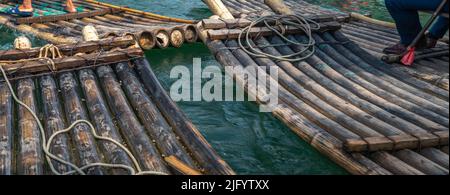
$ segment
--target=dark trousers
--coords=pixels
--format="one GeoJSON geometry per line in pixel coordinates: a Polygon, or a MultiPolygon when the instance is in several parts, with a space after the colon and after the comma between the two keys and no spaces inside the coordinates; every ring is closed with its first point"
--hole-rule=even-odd
{"type": "MultiPolygon", "coordinates": [[[[385,0],[386,6],[391,15],[396,22],[397,28],[401,38],[401,43],[404,45],[409,45],[419,33],[422,29],[422,25],[421,25],[418,12],[419,10],[428,11],[435,11],[442,1],[443,0],[385,0]]],[[[429,36],[435,39],[439,39],[443,37],[447,31],[449,27],[449,20],[444,17],[439,17],[435,23],[429,31],[429,36]]],[[[448,2],[445,7],[443,12],[448,13],[449,11],[448,2]]]]}

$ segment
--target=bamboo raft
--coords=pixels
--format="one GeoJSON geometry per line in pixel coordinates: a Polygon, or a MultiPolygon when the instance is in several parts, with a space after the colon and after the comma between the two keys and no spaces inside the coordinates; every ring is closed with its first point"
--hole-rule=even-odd
{"type": "MultiPolygon", "coordinates": [[[[157,79],[149,63],[143,56],[143,51],[137,47],[132,36],[103,39],[98,41],[82,42],[77,45],[57,45],[62,57],[53,59],[54,66],[33,59],[38,57],[40,48],[0,51],[0,61],[16,61],[2,66],[7,74],[19,99],[34,110],[44,125],[47,136],[66,127],[75,121],[81,119],[91,121],[99,135],[111,138],[123,144],[136,158],[142,169],[170,174],[234,174],[233,170],[220,158],[192,123],[170,98],[157,79]]],[[[24,108],[15,103],[3,77],[0,77],[0,175],[21,174],[29,175],[42,174],[51,174],[41,146],[43,141],[36,122],[24,108]]],[[[101,162],[133,166],[131,160],[124,151],[114,144],[95,139],[86,124],[78,124],[67,134],[63,134],[55,138],[49,150],[56,156],[79,165],[101,162]]],[[[128,174],[127,170],[94,167],[87,169],[86,174],[128,174]]],[[[53,162],[59,172],[71,171],[70,167],[53,162]]]]}
{"type": "MultiPolygon", "coordinates": [[[[353,13],[345,13],[333,10],[326,9],[316,5],[311,4],[301,0],[285,0],[286,5],[296,13],[308,17],[312,17],[322,15],[333,16],[342,23],[342,33],[348,38],[356,43],[362,48],[374,56],[381,59],[384,55],[381,51],[388,45],[393,45],[400,40],[394,24],[373,19],[361,14],[353,13]]],[[[447,36],[445,42],[440,42],[436,48],[417,52],[417,59],[414,65],[410,67],[405,67],[397,64],[391,68],[401,72],[405,72],[413,76],[438,86],[448,91],[449,89],[449,56],[448,38],[447,36]]],[[[235,18],[243,18],[251,20],[265,14],[276,14],[269,6],[264,3],[264,0],[223,0],[222,2],[235,18]]]]}
{"type": "MultiPolygon", "coordinates": [[[[62,11],[62,5],[49,0],[36,0],[32,2],[36,13],[35,16],[27,18],[18,18],[0,13],[0,24],[22,32],[31,34],[37,37],[55,44],[75,44],[81,41],[82,30],[84,26],[91,25],[95,27],[98,31],[100,38],[113,37],[119,37],[125,34],[133,34],[138,41],[141,48],[147,50],[155,47],[164,48],[171,46],[176,47],[180,47],[186,42],[192,43],[197,41],[198,36],[194,25],[195,21],[167,17],[128,8],[116,6],[91,0],[74,0],[75,5],[83,10],[77,13],[68,14],[62,11]]],[[[0,9],[13,6],[18,2],[14,1],[6,1],[6,3],[0,3],[0,9]]]]}
{"type": "MultiPolygon", "coordinates": [[[[284,6],[276,7],[267,6],[263,0],[204,0],[216,15],[203,21],[198,26],[200,36],[216,58],[223,66],[242,67],[256,67],[264,71],[273,66],[279,67],[278,81],[280,102],[272,112],[276,117],[282,121],[304,140],[308,142],[319,151],[353,174],[448,174],[449,165],[448,148],[449,116],[449,96],[448,89],[413,74],[398,65],[385,64],[369,47],[362,47],[360,42],[349,38],[349,34],[358,30],[351,31],[351,25],[366,25],[367,29],[379,27],[349,18],[341,20],[335,17],[332,21],[341,23],[337,30],[324,23],[331,19],[316,14],[306,15],[319,21],[324,20],[321,24],[322,28],[312,34],[317,43],[314,55],[300,62],[279,61],[268,58],[251,56],[238,45],[236,34],[254,18],[252,14],[259,15],[264,13],[273,14],[285,9],[294,13],[316,13],[330,15],[330,11],[314,6],[309,6],[303,1],[288,0],[284,6]]],[[[277,36],[266,32],[263,28],[250,29],[253,39],[250,41],[262,51],[277,56],[290,54],[303,50],[302,46],[288,45],[277,36]]],[[[256,77],[256,75],[233,72],[236,82],[250,94],[256,97],[259,104],[265,104],[264,97],[259,91],[266,92],[268,87],[251,86],[248,77],[256,77]]],[[[431,61],[430,66],[441,66],[445,61],[448,74],[448,57],[437,56],[425,57],[415,64],[416,67],[423,61],[431,61]]],[[[301,42],[308,38],[303,34],[297,33],[294,29],[286,28],[289,39],[301,42]]],[[[390,29],[386,35],[391,41],[395,40],[394,30],[390,29]]],[[[359,36],[369,39],[363,32],[359,32],[359,36]]],[[[270,75],[266,75],[262,78],[272,79],[270,75]]],[[[448,46],[441,44],[445,48],[448,54],[448,46]]],[[[380,35],[378,41],[383,41],[380,35]]]]}

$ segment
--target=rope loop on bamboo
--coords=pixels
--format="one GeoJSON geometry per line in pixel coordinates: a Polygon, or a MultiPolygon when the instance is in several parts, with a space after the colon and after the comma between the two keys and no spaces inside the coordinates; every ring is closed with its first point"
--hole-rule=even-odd
{"type": "Polygon", "coordinates": [[[299,15],[271,15],[269,16],[264,16],[252,21],[250,25],[244,28],[239,35],[238,40],[239,47],[245,52],[254,57],[271,58],[276,60],[285,61],[295,62],[304,60],[312,56],[315,52],[315,48],[316,42],[313,37],[312,32],[321,28],[320,24],[312,20],[299,15]],[[291,45],[297,45],[305,48],[300,51],[289,55],[280,55],[278,56],[269,54],[257,49],[258,47],[254,45],[251,41],[251,29],[257,26],[259,26],[262,24],[273,32],[277,35],[283,40],[287,43],[291,45]],[[295,41],[290,39],[285,36],[288,26],[292,26],[299,29],[304,32],[307,38],[307,43],[295,41]]]}

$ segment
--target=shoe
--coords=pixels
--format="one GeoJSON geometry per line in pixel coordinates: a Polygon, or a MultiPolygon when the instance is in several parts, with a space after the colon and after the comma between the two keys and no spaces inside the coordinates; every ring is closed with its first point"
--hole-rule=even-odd
{"type": "Polygon", "coordinates": [[[396,43],[398,44],[385,48],[383,51],[383,53],[388,54],[400,55],[406,52],[407,48],[407,47],[400,43],[396,43]]]}
{"type": "Polygon", "coordinates": [[[27,11],[29,10],[25,11],[21,11],[19,7],[20,6],[15,6],[17,7],[13,7],[6,10],[6,13],[10,15],[22,17],[29,17],[33,16],[33,10],[27,11]]]}

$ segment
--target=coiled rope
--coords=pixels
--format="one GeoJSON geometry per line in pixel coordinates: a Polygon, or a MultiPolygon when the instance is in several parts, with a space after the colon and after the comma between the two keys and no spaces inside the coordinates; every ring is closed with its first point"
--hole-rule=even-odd
{"type": "Polygon", "coordinates": [[[255,57],[264,57],[282,61],[286,61],[295,62],[304,60],[312,56],[315,52],[315,48],[316,42],[312,35],[312,31],[320,29],[320,24],[310,19],[297,15],[272,15],[268,16],[264,16],[252,21],[250,25],[244,28],[240,33],[238,39],[238,43],[240,48],[248,54],[255,57]],[[268,28],[285,41],[289,44],[298,45],[304,48],[300,51],[292,54],[286,55],[282,55],[278,56],[269,54],[262,51],[258,49],[251,41],[250,36],[254,27],[261,26],[261,24],[268,28]],[[290,26],[300,29],[305,34],[307,38],[307,42],[303,43],[291,40],[285,36],[285,30],[290,26]]]}
{"type": "MultiPolygon", "coordinates": [[[[134,155],[123,145],[117,141],[113,139],[107,137],[99,136],[96,131],[92,123],[86,120],[78,120],[71,124],[68,128],[57,131],[50,136],[47,141],[44,127],[37,115],[32,109],[18,98],[10,82],[4,69],[2,64],[12,63],[14,61],[0,61],[0,70],[10,92],[15,102],[26,109],[32,116],[36,122],[40,131],[41,138],[42,142],[42,148],[45,155],[46,160],[52,172],[56,175],[69,175],[77,173],[81,175],[86,175],[85,170],[91,168],[95,167],[118,168],[128,170],[131,175],[167,175],[167,173],[155,171],[143,171],[134,155]],[[97,163],[91,163],[80,167],[53,154],[50,151],[51,146],[54,138],[61,134],[69,132],[71,129],[80,124],[84,124],[88,125],[91,132],[95,139],[110,142],[114,144],[120,148],[128,155],[132,162],[135,168],[128,165],[120,164],[112,164],[99,162],[97,163]],[[70,167],[74,170],[62,173],[57,170],[53,164],[52,160],[56,161],[70,167]]],[[[49,61],[54,62],[44,54],[41,58],[36,58],[25,60],[18,60],[21,61],[28,61],[41,59],[43,58],[49,61]]],[[[57,53],[53,46],[48,45],[41,48],[41,52],[42,51],[52,48],[57,53]]]]}

